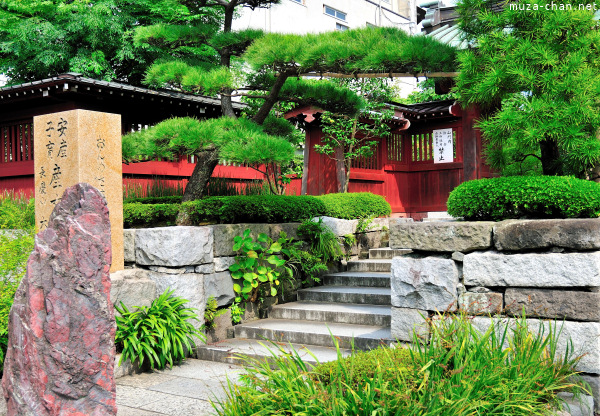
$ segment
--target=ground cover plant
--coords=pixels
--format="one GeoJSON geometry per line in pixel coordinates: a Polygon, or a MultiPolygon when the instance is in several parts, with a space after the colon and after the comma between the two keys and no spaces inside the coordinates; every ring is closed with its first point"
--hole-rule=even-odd
{"type": "Polygon", "coordinates": [[[120,306],[115,305],[117,329],[115,339],[117,350],[123,352],[119,364],[125,360],[137,361],[141,367],[146,363],[152,368],[162,369],[167,365],[172,366],[185,358],[186,351],[191,351],[197,340],[204,342],[205,338],[202,332],[193,325],[192,321],[199,320],[193,309],[184,307],[187,300],[177,296],[173,296],[173,291],[167,290],[151,303],[150,307],[133,307],[136,309],[130,311],[122,302],[120,306]]]}
{"type": "Polygon", "coordinates": [[[571,177],[536,177],[532,176],[524,177],[516,176],[474,180],[466,182],[458,186],[450,193],[447,203],[448,213],[455,217],[462,217],[466,220],[493,220],[498,221],[506,219],[533,218],[597,218],[600,214],[600,184],[571,177]]]}
{"type": "Polygon", "coordinates": [[[2,373],[8,338],[8,317],[15,293],[21,280],[25,273],[27,261],[34,245],[34,237],[35,233],[34,204],[33,200],[10,193],[0,194],[0,253],[2,253],[0,257],[0,377],[2,373]]]}
{"type": "Polygon", "coordinates": [[[557,351],[557,338],[560,333],[560,322],[550,326],[546,331],[530,332],[524,316],[512,324],[503,324],[499,321],[483,333],[476,330],[466,316],[453,316],[430,320],[430,338],[428,343],[415,334],[412,347],[391,349],[387,347],[342,358],[338,348],[338,360],[311,368],[296,351],[278,356],[275,352],[279,347],[273,343],[273,356],[269,362],[245,358],[248,367],[240,385],[229,385],[227,399],[213,404],[219,416],[248,415],[319,415],[396,416],[531,415],[547,415],[560,407],[560,400],[555,394],[560,391],[570,391],[577,397],[588,388],[579,380],[574,367],[579,358],[573,357],[569,349],[561,356],[557,351]]]}

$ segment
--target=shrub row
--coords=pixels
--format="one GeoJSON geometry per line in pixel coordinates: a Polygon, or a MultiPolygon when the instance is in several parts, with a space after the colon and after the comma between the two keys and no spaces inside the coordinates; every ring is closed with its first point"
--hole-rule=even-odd
{"type": "Polygon", "coordinates": [[[131,203],[152,204],[179,204],[182,200],[182,196],[160,196],[158,197],[133,197],[124,199],[124,203],[131,203]]]}
{"type": "Polygon", "coordinates": [[[466,220],[496,220],[527,218],[535,219],[546,218],[594,218],[600,216],[600,184],[571,177],[552,177],[548,176],[530,177],[519,177],[515,176],[475,180],[466,182],[460,185],[451,192],[447,202],[448,213],[454,217],[462,217],[466,220]]]}
{"type": "Polygon", "coordinates": [[[391,208],[382,196],[366,193],[355,194],[331,194],[317,197],[311,196],[291,196],[265,195],[210,197],[181,204],[173,203],[143,203],[137,202],[124,204],[124,223],[126,227],[163,224],[168,225],[174,224],[180,208],[186,223],[196,225],[209,222],[224,223],[267,223],[296,222],[322,215],[345,219],[349,219],[373,216],[385,216],[391,214],[391,208]]]}

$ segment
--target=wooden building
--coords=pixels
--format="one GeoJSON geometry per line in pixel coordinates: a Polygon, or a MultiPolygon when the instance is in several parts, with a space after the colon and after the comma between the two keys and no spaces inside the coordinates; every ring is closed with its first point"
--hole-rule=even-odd
{"type": "MultiPolygon", "coordinates": [[[[449,193],[458,185],[467,180],[488,177],[492,174],[481,158],[482,145],[479,131],[474,128],[474,122],[479,115],[477,109],[462,110],[453,100],[409,105],[390,105],[395,114],[392,123],[392,133],[388,138],[379,138],[372,157],[354,160],[351,167],[349,192],[372,192],[384,196],[391,205],[393,213],[418,219],[426,217],[428,212],[446,211],[446,203],[449,193]],[[434,134],[438,131],[451,129],[453,141],[452,160],[435,161],[434,134]]],[[[299,122],[306,131],[305,164],[305,175],[302,186],[303,194],[316,195],[337,192],[343,175],[340,171],[343,167],[327,156],[315,151],[314,144],[321,144],[322,133],[319,122],[321,110],[309,106],[291,111],[287,116],[299,122]]]]}
{"type": "MultiPolygon", "coordinates": [[[[82,109],[120,114],[122,118],[122,133],[139,130],[171,117],[195,117],[199,119],[219,117],[221,112],[219,99],[167,91],[157,91],[118,83],[94,80],[71,72],[55,77],[14,86],[0,88],[0,191],[12,190],[30,195],[34,194],[33,135],[33,116],[76,109],[82,109]]],[[[136,184],[145,185],[159,178],[169,185],[184,184],[194,169],[193,157],[183,157],[176,161],[158,160],[123,165],[124,186],[130,186],[136,184]]],[[[237,184],[263,180],[264,176],[252,168],[220,165],[216,168],[214,176],[226,178],[237,184]]],[[[236,110],[241,111],[243,105],[235,104],[236,110]]]]}

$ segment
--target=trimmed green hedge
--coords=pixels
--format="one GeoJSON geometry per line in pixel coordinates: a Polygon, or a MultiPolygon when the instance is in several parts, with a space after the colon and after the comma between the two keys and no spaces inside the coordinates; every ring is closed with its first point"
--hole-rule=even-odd
{"type": "Polygon", "coordinates": [[[188,215],[191,222],[196,224],[201,222],[212,221],[222,223],[266,223],[297,222],[323,214],[326,206],[316,198],[311,196],[256,195],[249,196],[210,197],[195,201],[184,203],[182,207],[188,215]]]}
{"type": "Polygon", "coordinates": [[[155,226],[160,225],[175,225],[177,215],[181,206],[180,204],[153,204],[131,203],[124,203],[123,208],[124,226],[127,227],[151,225],[155,226]]]}
{"type": "MultiPolygon", "coordinates": [[[[158,204],[137,202],[124,204],[124,223],[125,227],[148,225],[170,225],[175,223],[180,208],[187,224],[220,223],[269,223],[300,222],[307,219],[319,216],[328,216],[345,219],[350,219],[374,216],[388,216],[391,212],[390,206],[382,196],[367,193],[355,194],[330,194],[318,197],[312,196],[291,196],[269,195],[235,196],[225,196],[209,197],[181,204],[158,204]]],[[[160,201],[170,197],[150,199],[160,201]]]]}
{"type": "Polygon", "coordinates": [[[524,177],[515,176],[468,181],[460,185],[451,192],[447,202],[448,213],[454,217],[462,217],[466,220],[493,220],[498,221],[506,219],[533,218],[594,218],[600,216],[600,184],[571,177],[532,176],[524,177]]]}
{"type": "Polygon", "coordinates": [[[348,193],[328,194],[316,197],[325,204],[326,210],[325,215],[332,217],[343,219],[353,219],[362,218],[370,216],[387,216],[391,214],[391,206],[382,196],[366,192],[364,193],[348,193]]]}

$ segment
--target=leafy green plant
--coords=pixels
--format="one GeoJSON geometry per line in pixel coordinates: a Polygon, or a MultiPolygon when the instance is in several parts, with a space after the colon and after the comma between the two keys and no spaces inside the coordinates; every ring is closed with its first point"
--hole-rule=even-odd
{"type": "Polygon", "coordinates": [[[311,253],[322,259],[325,264],[339,260],[343,257],[343,253],[336,235],[326,226],[325,226],[321,217],[317,221],[309,220],[303,222],[298,228],[298,236],[308,243],[311,253]]]}
{"type": "Polygon", "coordinates": [[[492,415],[503,416],[547,415],[560,407],[561,400],[555,393],[569,390],[577,397],[586,391],[587,386],[580,380],[574,368],[580,357],[573,357],[570,348],[561,357],[557,351],[557,340],[560,333],[559,324],[550,325],[548,330],[531,331],[524,317],[510,324],[498,321],[483,333],[478,331],[465,315],[440,317],[430,320],[431,341],[427,344],[416,333],[411,348],[380,348],[372,351],[355,353],[345,359],[338,347],[338,360],[312,368],[292,347],[272,344],[270,361],[264,361],[245,357],[247,372],[241,385],[230,385],[226,400],[213,404],[219,416],[271,415],[280,414],[315,416],[353,415],[362,416],[440,416],[492,415]]]}
{"type": "Polygon", "coordinates": [[[241,323],[245,312],[245,308],[241,307],[239,302],[234,302],[230,307],[229,309],[231,313],[232,324],[236,324],[241,323]]]}
{"type": "Polygon", "coordinates": [[[15,293],[25,273],[27,261],[34,247],[35,229],[34,200],[12,193],[2,193],[0,197],[0,318],[0,374],[1,374],[8,341],[8,320],[15,293]]]}
{"type": "Polygon", "coordinates": [[[600,216],[600,184],[571,177],[523,177],[513,176],[469,181],[460,185],[451,192],[447,201],[448,213],[455,217],[462,217],[466,220],[499,220],[515,218],[594,218],[600,216]]]}
{"type": "Polygon", "coordinates": [[[355,231],[358,235],[359,234],[367,232],[371,230],[376,226],[373,224],[375,217],[374,215],[370,215],[365,217],[361,217],[358,219],[357,226],[355,231]]]}
{"type": "Polygon", "coordinates": [[[227,309],[218,309],[218,305],[217,301],[215,297],[211,295],[207,300],[204,315],[204,328],[211,330],[216,328],[215,319],[227,312],[227,309]]]}
{"type": "MultiPolygon", "coordinates": [[[[241,280],[242,285],[235,283],[233,289],[240,297],[247,301],[254,302],[258,300],[260,287],[268,287],[268,293],[272,296],[277,296],[280,277],[284,272],[286,276],[291,277],[292,273],[290,268],[286,266],[286,260],[280,255],[283,241],[274,241],[264,233],[260,233],[254,242],[250,235],[251,229],[245,229],[243,236],[236,236],[234,240],[233,251],[238,252],[235,263],[229,267],[233,278],[241,280]]],[[[242,299],[236,299],[237,303],[242,299]]]]}
{"type": "Polygon", "coordinates": [[[344,256],[346,260],[349,260],[352,254],[352,247],[357,244],[357,239],[355,235],[356,234],[347,234],[343,236],[343,243],[345,252],[344,256]]]}
{"type": "Polygon", "coordinates": [[[191,350],[195,345],[195,338],[203,342],[205,338],[201,331],[195,328],[191,321],[198,319],[192,308],[183,307],[188,301],[177,296],[173,296],[173,291],[167,290],[151,303],[150,307],[136,307],[132,312],[122,302],[120,307],[115,305],[115,309],[120,314],[116,316],[117,327],[116,336],[116,343],[122,350],[122,354],[119,364],[124,360],[138,361],[141,366],[147,361],[151,368],[157,367],[162,370],[168,363],[171,367],[175,363],[185,359],[186,350],[191,350]]]}

